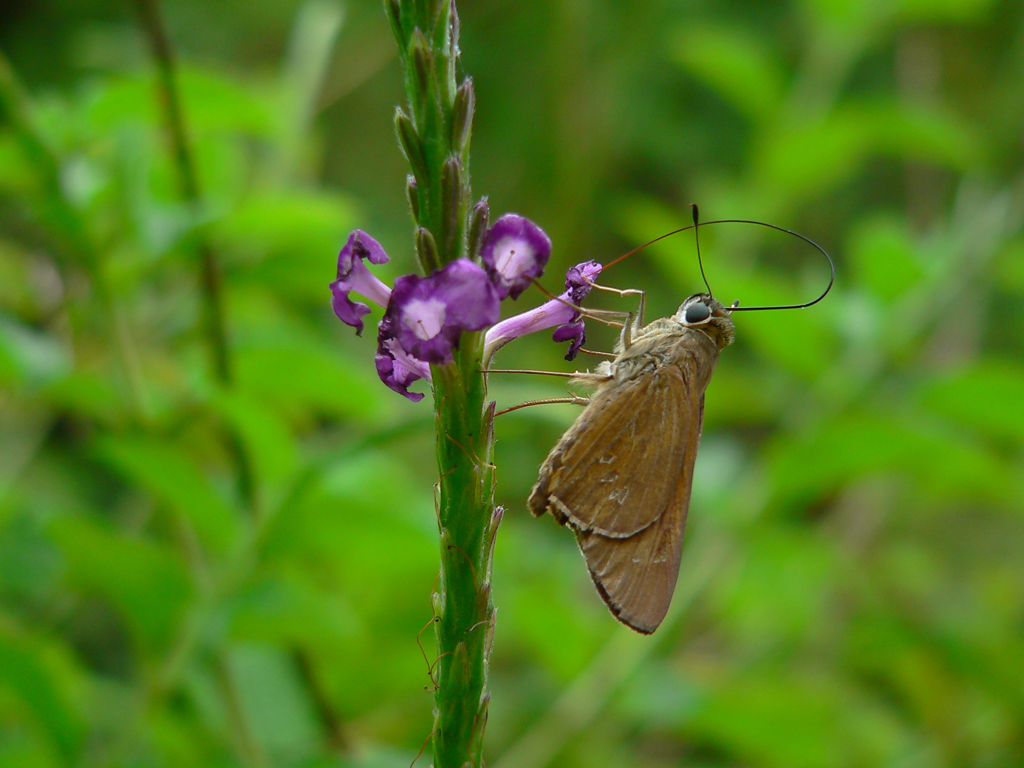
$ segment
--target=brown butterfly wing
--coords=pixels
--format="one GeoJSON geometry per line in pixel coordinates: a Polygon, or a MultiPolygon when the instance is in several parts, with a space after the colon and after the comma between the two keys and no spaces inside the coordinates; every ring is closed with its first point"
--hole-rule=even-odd
{"type": "Polygon", "coordinates": [[[693,429],[689,433],[683,465],[670,503],[660,518],[647,528],[628,538],[609,538],[593,532],[577,531],[577,541],[587,563],[589,572],[600,594],[616,618],[637,631],[646,634],[654,632],[667,614],[678,578],[682,541],[689,504],[693,470],[699,440],[703,401],[702,396],[696,409],[691,409],[693,429]]]}
{"type": "Polygon", "coordinates": [[[648,370],[632,379],[606,383],[545,460],[527,504],[537,517],[549,510],[562,524],[611,538],[625,538],[637,535],[660,519],[676,492],[676,480],[682,474],[689,441],[695,451],[700,420],[691,414],[700,396],[691,392],[692,373],[675,364],[648,370]]]}

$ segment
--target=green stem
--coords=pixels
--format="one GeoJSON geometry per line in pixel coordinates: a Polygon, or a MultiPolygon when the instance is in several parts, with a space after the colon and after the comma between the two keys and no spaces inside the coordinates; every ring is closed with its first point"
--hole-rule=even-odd
{"type": "MultiPolygon", "coordinates": [[[[483,333],[464,333],[452,364],[432,367],[440,490],[438,511],[441,569],[437,593],[433,594],[438,652],[433,743],[435,768],[476,768],[482,764],[482,744],[488,709],[487,668],[494,626],[490,581],[492,543],[499,518],[494,515],[493,414],[481,368],[483,333]]],[[[454,2],[447,0],[384,0],[399,47],[409,104],[407,114],[400,111],[395,121],[401,144],[412,166],[415,183],[410,186],[410,202],[417,226],[415,245],[421,268],[428,273],[459,258],[476,257],[468,241],[470,212],[469,153],[474,96],[471,80],[457,84],[458,21],[454,2]]]]}

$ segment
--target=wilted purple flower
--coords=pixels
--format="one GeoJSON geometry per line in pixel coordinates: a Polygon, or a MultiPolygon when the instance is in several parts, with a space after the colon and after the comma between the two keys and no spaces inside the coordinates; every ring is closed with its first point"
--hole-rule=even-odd
{"type": "Polygon", "coordinates": [[[557,343],[569,341],[570,345],[565,356],[565,360],[574,360],[586,340],[586,334],[585,325],[581,317],[581,319],[559,326],[552,335],[552,340],[557,343]]]}
{"type": "Polygon", "coordinates": [[[382,324],[378,340],[393,336],[405,351],[418,360],[438,364],[450,362],[462,332],[482,330],[498,320],[500,299],[483,268],[466,259],[458,259],[428,277],[409,275],[397,278],[385,316],[388,325],[382,324]]]}
{"type": "MultiPolygon", "coordinates": [[[[566,280],[566,293],[573,305],[579,307],[584,299],[592,289],[594,280],[601,270],[603,266],[593,260],[576,265],[568,270],[566,280]]],[[[575,358],[586,339],[585,325],[581,314],[578,310],[569,322],[556,329],[552,337],[553,341],[558,342],[570,341],[570,346],[564,359],[571,361],[575,358]]]]}
{"type": "Polygon", "coordinates": [[[524,313],[503,320],[489,329],[486,335],[484,360],[488,359],[499,348],[515,338],[556,326],[554,341],[572,341],[566,359],[573,360],[585,339],[585,333],[582,317],[578,309],[579,303],[591,290],[593,281],[602,269],[602,265],[593,260],[573,266],[567,273],[566,290],[560,296],[524,313]]]}
{"type": "Polygon", "coordinates": [[[361,334],[364,325],[362,318],[371,311],[366,304],[352,301],[349,297],[350,292],[355,291],[383,307],[387,306],[391,293],[387,285],[371,274],[362,261],[367,258],[372,264],[381,264],[387,262],[389,258],[380,244],[365,232],[357,229],[352,232],[338,256],[337,279],[330,284],[334,312],[343,322],[356,328],[357,335],[361,334]]]}
{"type": "Polygon", "coordinates": [[[550,256],[552,245],[546,233],[530,220],[517,214],[505,214],[497,220],[487,232],[481,249],[481,257],[485,268],[496,288],[500,299],[510,296],[515,299],[528,287],[533,280],[541,275],[550,256]]]}
{"type": "Polygon", "coordinates": [[[391,328],[391,319],[386,315],[379,325],[378,338],[378,348],[375,358],[377,372],[383,383],[393,390],[416,403],[423,398],[423,394],[409,391],[408,386],[419,379],[431,380],[429,364],[410,356],[400,345],[391,328]]]}

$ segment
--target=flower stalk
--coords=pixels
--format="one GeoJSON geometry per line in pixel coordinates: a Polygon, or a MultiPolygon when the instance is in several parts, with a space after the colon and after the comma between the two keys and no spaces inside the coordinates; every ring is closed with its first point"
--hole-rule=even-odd
{"type": "MultiPolygon", "coordinates": [[[[480,767],[489,696],[486,691],[487,663],[495,624],[490,585],[490,551],[496,526],[493,499],[493,405],[488,403],[485,379],[481,372],[485,337],[482,329],[462,333],[448,363],[431,362],[437,433],[437,457],[440,479],[438,515],[441,572],[433,602],[437,615],[436,630],[438,653],[433,746],[435,768],[480,767]]],[[[397,110],[396,127],[399,141],[413,171],[407,190],[416,227],[414,246],[422,273],[428,275],[461,259],[473,259],[467,237],[471,207],[469,172],[469,150],[474,100],[472,81],[457,83],[458,21],[454,0],[386,0],[385,5],[398,45],[408,99],[408,111],[397,110]]]]}
{"type": "Polygon", "coordinates": [[[415,403],[425,396],[409,386],[424,379],[433,385],[439,475],[437,516],[441,566],[436,591],[431,596],[439,657],[431,671],[436,687],[432,740],[435,768],[478,768],[482,763],[482,741],[488,713],[487,669],[495,628],[490,582],[493,547],[503,512],[494,508],[493,425],[495,405],[488,401],[484,370],[495,350],[525,334],[554,329],[553,340],[570,343],[566,359],[573,359],[586,339],[580,305],[603,267],[593,260],[573,266],[566,275],[565,292],[534,309],[500,320],[500,301],[517,299],[543,272],[551,254],[552,242],[539,226],[519,214],[506,213],[492,223],[486,197],[470,206],[469,147],[475,98],[469,77],[456,86],[458,22],[454,0],[386,0],[385,6],[397,39],[409,98],[408,111],[398,110],[395,123],[398,140],[412,168],[405,185],[414,222],[413,246],[422,274],[398,277],[391,288],[374,276],[372,268],[390,260],[381,245],[368,232],[353,230],[338,255],[336,279],[330,283],[332,308],[339,320],[361,333],[370,307],[352,296],[360,296],[385,309],[377,328],[376,371],[385,385],[415,403]]]}

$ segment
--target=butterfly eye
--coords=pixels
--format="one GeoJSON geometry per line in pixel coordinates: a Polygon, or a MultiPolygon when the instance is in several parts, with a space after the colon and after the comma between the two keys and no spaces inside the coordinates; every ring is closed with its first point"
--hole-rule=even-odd
{"type": "Polygon", "coordinates": [[[702,322],[710,318],[711,312],[707,305],[701,302],[697,302],[687,307],[685,311],[684,319],[687,324],[694,324],[702,322]]]}

